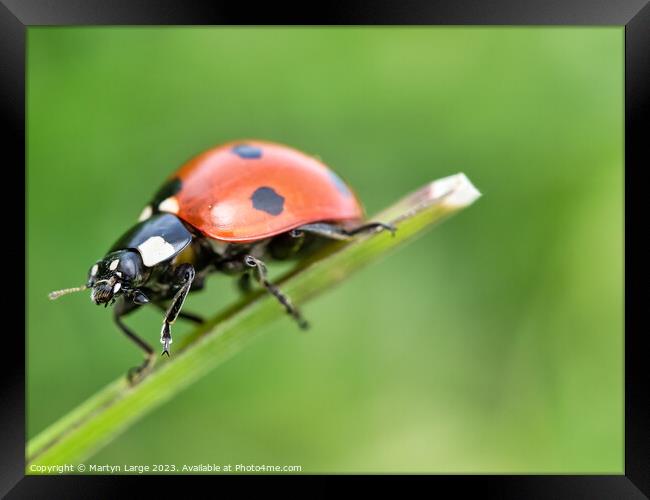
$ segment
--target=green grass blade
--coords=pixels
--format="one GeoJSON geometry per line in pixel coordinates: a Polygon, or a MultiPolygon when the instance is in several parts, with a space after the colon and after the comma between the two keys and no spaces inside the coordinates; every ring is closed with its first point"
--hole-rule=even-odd
{"type": "MultiPolygon", "coordinates": [[[[184,338],[171,361],[159,363],[148,377],[135,387],[130,387],[123,376],[110,384],[28,442],[27,449],[27,474],[36,466],[79,463],[88,458],[113,440],[147,413],[173,397],[186,387],[236,353],[263,331],[262,326],[284,315],[284,311],[273,298],[261,292],[249,296],[217,315],[184,338]]],[[[298,306],[343,280],[356,270],[380,258],[396,248],[424,233],[431,226],[474,202],[481,195],[462,173],[430,183],[376,216],[372,220],[392,223],[398,228],[394,236],[387,232],[376,233],[350,242],[335,242],[287,273],[276,282],[298,306]]]]}

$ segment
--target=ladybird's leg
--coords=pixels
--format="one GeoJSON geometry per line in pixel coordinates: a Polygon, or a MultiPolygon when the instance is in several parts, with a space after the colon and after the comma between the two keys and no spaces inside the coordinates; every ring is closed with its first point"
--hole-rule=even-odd
{"type": "Polygon", "coordinates": [[[266,254],[276,261],[281,261],[290,259],[299,253],[304,247],[306,242],[304,233],[300,231],[291,232],[291,231],[273,237],[266,248],[266,254]]]}
{"type": "Polygon", "coordinates": [[[252,289],[251,276],[249,272],[245,272],[241,274],[237,281],[237,287],[241,293],[245,295],[250,293],[252,289]]]}
{"type": "Polygon", "coordinates": [[[370,222],[357,227],[353,229],[343,231],[348,235],[353,237],[361,234],[379,232],[383,230],[387,230],[394,236],[397,229],[394,225],[380,222],[370,222]]]}
{"type": "Polygon", "coordinates": [[[205,323],[205,319],[202,317],[198,315],[191,313],[187,312],[183,312],[181,311],[178,315],[179,318],[198,324],[202,324],[205,323]]]}
{"type": "Polygon", "coordinates": [[[360,235],[368,233],[378,232],[382,230],[389,230],[393,235],[397,228],[389,224],[378,222],[373,222],[364,224],[353,229],[348,230],[334,224],[324,223],[314,223],[301,226],[291,231],[290,234],[296,236],[303,232],[307,232],[331,239],[342,240],[351,240],[360,235]]]}
{"type": "Polygon", "coordinates": [[[288,314],[290,314],[297,322],[300,328],[305,329],[309,326],[307,322],[301,315],[298,309],[294,306],[289,298],[284,294],[273,284],[268,281],[265,264],[261,260],[250,255],[246,255],[244,258],[244,263],[255,270],[259,283],[279,301],[285,308],[288,314]]]}
{"type": "Polygon", "coordinates": [[[161,355],[167,354],[169,357],[169,346],[172,342],[170,327],[178,317],[184,302],[191,287],[195,275],[195,271],[192,265],[187,262],[178,266],[175,271],[178,281],[181,286],[173,298],[170,306],[165,315],[162,328],[160,341],[163,345],[163,351],[161,355]]]}
{"type": "Polygon", "coordinates": [[[117,325],[127,337],[135,343],[145,354],[144,360],[142,364],[132,368],[128,371],[127,376],[130,383],[134,383],[139,376],[144,374],[151,365],[154,357],[154,352],[152,347],[138,336],[122,322],[122,317],[126,315],[139,307],[139,305],[123,300],[118,301],[114,309],[114,320],[117,325]]]}
{"type": "MultiPolygon", "coordinates": [[[[182,311],[178,313],[178,317],[192,322],[198,324],[203,324],[205,321],[205,319],[198,315],[191,313],[182,311]]],[[[160,302],[156,302],[153,304],[164,312],[168,311],[168,307],[164,304],[160,302]]]]}

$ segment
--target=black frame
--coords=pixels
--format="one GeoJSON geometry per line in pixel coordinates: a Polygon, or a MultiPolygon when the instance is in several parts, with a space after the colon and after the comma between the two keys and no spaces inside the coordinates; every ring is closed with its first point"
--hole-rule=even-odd
{"type": "MultiPolygon", "coordinates": [[[[631,219],[640,212],[640,173],[645,166],[642,156],[650,126],[647,110],[650,106],[650,6],[647,0],[566,0],[562,2],[515,0],[398,1],[346,2],[335,5],[323,4],[319,10],[283,9],[278,5],[252,7],[231,2],[220,4],[195,0],[86,0],[82,2],[71,0],[0,0],[0,100],[6,140],[3,154],[12,153],[13,162],[5,162],[5,174],[16,174],[9,182],[25,185],[25,172],[18,174],[25,163],[25,85],[26,27],[40,25],[176,25],[277,24],[330,25],[334,24],[505,25],[625,25],[625,256],[626,326],[640,326],[625,329],[625,475],[583,476],[527,475],[509,476],[427,476],[441,485],[452,487],[457,491],[479,491],[482,496],[506,498],[643,498],[650,493],[650,393],[642,339],[645,330],[634,301],[639,296],[631,292],[646,273],[629,271],[631,261],[639,262],[642,246],[631,243],[631,219]]],[[[130,477],[113,478],[97,476],[25,476],[25,340],[7,330],[2,342],[16,342],[11,349],[6,348],[2,363],[6,368],[1,387],[0,462],[0,494],[16,498],[49,496],[72,498],[79,496],[105,497],[116,493],[130,477]]],[[[4,218],[4,223],[14,223],[17,227],[4,229],[4,235],[23,234],[26,248],[26,221],[15,217],[4,218]]],[[[155,477],[140,477],[149,487],[155,477]]],[[[16,276],[16,284],[25,277],[16,276]]],[[[11,186],[6,191],[19,191],[11,186]]]]}

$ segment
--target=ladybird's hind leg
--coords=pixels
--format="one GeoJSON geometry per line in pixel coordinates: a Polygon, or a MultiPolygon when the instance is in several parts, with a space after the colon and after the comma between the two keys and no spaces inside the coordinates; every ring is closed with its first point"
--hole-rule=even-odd
{"type": "Polygon", "coordinates": [[[345,234],[349,235],[350,237],[354,237],[362,234],[379,232],[385,230],[390,232],[393,237],[397,229],[394,225],[380,222],[371,222],[362,225],[350,230],[344,230],[345,234]]]}
{"type": "Polygon", "coordinates": [[[130,384],[135,384],[144,377],[151,367],[154,359],[154,352],[152,347],[143,340],[124,324],[121,318],[139,307],[138,305],[124,300],[119,300],[114,309],[114,321],[123,333],[141,349],[144,353],[144,360],[140,365],[131,368],[127,373],[127,378],[130,384]]]}
{"type": "Polygon", "coordinates": [[[289,232],[292,236],[296,237],[305,232],[331,239],[342,240],[351,240],[358,236],[371,233],[387,230],[394,234],[396,230],[395,226],[389,224],[378,222],[370,222],[352,229],[346,229],[335,224],[325,223],[314,223],[301,226],[289,232]]]}
{"type": "Polygon", "coordinates": [[[300,312],[286,295],[280,291],[278,287],[268,281],[267,277],[266,266],[263,261],[251,255],[246,255],[244,258],[244,264],[252,268],[256,274],[258,282],[282,304],[286,310],[288,314],[292,316],[296,321],[301,329],[307,329],[309,325],[307,321],[302,316],[300,312]]]}

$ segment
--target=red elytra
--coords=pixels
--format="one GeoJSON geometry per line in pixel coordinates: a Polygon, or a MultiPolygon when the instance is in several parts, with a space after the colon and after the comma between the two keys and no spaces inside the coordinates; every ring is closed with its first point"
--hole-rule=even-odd
{"type": "Polygon", "coordinates": [[[171,178],[179,178],[182,184],[175,196],[178,203],[177,216],[210,238],[227,242],[247,243],[274,236],[291,230],[305,224],[324,221],[337,222],[362,220],[364,213],[362,205],[353,191],[330,169],[317,159],[285,145],[255,140],[246,140],[227,143],[204,152],[185,163],[171,178]]]}

